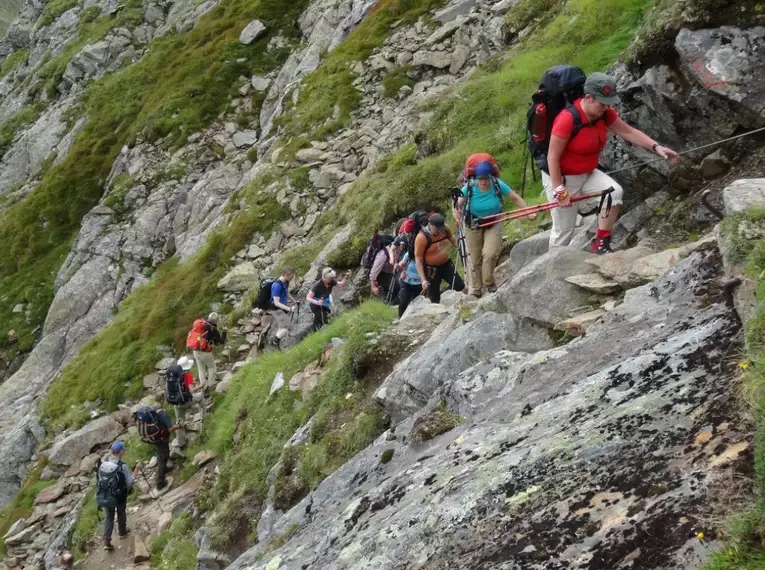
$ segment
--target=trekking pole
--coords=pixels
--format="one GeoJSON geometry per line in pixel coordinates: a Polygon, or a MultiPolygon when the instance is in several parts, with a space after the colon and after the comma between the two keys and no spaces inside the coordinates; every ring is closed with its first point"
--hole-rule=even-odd
{"type": "MultiPolygon", "coordinates": [[[[511,212],[504,212],[482,218],[477,227],[481,228],[490,227],[494,225],[508,221],[551,210],[559,207],[559,202],[554,201],[538,205],[518,209],[511,212]]],[[[600,196],[602,197],[612,192],[614,188],[610,188],[604,191],[596,191],[572,197],[569,199],[573,203],[590,199],[600,196]]]]}
{"type": "Polygon", "coordinates": [[[524,138],[523,169],[522,182],[521,187],[521,191],[520,195],[523,199],[524,195],[527,176],[527,162],[528,146],[524,138]]]}
{"type": "Polygon", "coordinates": [[[162,507],[161,502],[156,500],[159,498],[153,491],[151,484],[146,475],[140,462],[138,464],[139,470],[144,479],[149,487],[149,494],[153,500],[157,501],[157,505],[162,513],[166,513],[162,507]]]}

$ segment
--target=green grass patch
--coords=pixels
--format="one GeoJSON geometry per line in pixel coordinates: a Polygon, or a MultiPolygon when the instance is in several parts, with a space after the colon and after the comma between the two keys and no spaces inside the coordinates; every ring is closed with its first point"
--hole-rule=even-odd
{"type": "Polygon", "coordinates": [[[349,67],[355,62],[364,60],[389,36],[393,22],[400,22],[404,25],[412,23],[431,9],[443,4],[443,0],[378,0],[365,18],[339,47],[325,55],[322,65],[304,79],[297,104],[277,122],[284,126],[290,137],[301,136],[310,140],[320,139],[346,125],[352,112],[362,97],[352,83],[356,77],[349,67]]]}
{"type": "Polygon", "coordinates": [[[395,97],[403,86],[413,87],[416,82],[407,75],[412,70],[412,66],[401,66],[387,73],[383,80],[383,94],[385,98],[395,97]]]}
{"type": "MultiPolygon", "coordinates": [[[[724,536],[725,547],[713,554],[705,567],[706,570],[721,570],[734,569],[759,570],[765,567],[765,304],[759,302],[754,313],[744,325],[746,342],[744,355],[740,364],[743,374],[742,380],[745,399],[750,404],[756,427],[754,444],[755,494],[750,508],[733,516],[729,521],[724,536]]],[[[730,255],[731,261],[745,268],[745,278],[753,280],[755,287],[755,299],[762,300],[765,296],[765,209],[758,209],[726,217],[722,225],[722,235],[730,255]]]]}
{"type": "MultiPolygon", "coordinates": [[[[42,490],[56,483],[56,480],[40,481],[40,475],[44,467],[44,462],[40,461],[31,469],[23,485],[10,504],[0,510],[0,537],[4,536],[8,531],[12,525],[20,519],[29,517],[33,513],[35,499],[42,490]]],[[[0,538],[0,555],[5,555],[7,552],[7,548],[4,542],[0,538]]]]}
{"type": "Polygon", "coordinates": [[[185,264],[179,265],[177,259],[170,259],[158,268],[155,278],[135,292],[124,302],[112,322],[85,346],[52,386],[40,406],[44,419],[50,424],[58,426],[77,426],[80,415],[77,411],[83,402],[103,399],[106,409],[116,409],[118,402],[141,393],[143,376],[152,371],[154,364],[162,355],[156,350],[158,345],[168,344],[183,352],[187,333],[194,319],[209,312],[211,302],[218,297],[217,283],[226,273],[231,257],[245,245],[256,230],[269,235],[272,227],[286,218],[287,214],[273,198],[249,188],[242,195],[246,206],[235,217],[229,226],[212,235],[204,247],[185,264]],[[97,378],[110,378],[109,382],[93,381],[97,378]]]}
{"type": "Polygon", "coordinates": [[[5,58],[0,66],[0,78],[5,77],[19,67],[22,63],[26,62],[29,54],[29,49],[25,48],[14,51],[5,58]]]}
{"type": "Polygon", "coordinates": [[[109,207],[118,214],[121,214],[125,212],[124,198],[135,183],[135,179],[126,172],[116,176],[102,205],[109,207]]]}
{"type": "Polygon", "coordinates": [[[17,132],[21,129],[36,121],[45,108],[45,103],[36,103],[32,105],[27,105],[21,108],[15,113],[4,123],[0,127],[0,158],[7,152],[17,132]]]}
{"type": "Polygon", "coordinates": [[[370,301],[343,315],[322,330],[309,336],[287,352],[269,352],[244,368],[234,377],[228,392],[206,421],[201,439],[188,454],[203,449],[214,449],[220,457],[225,457],[216,486],[197,502],[204,508],[213,511],[209,519],[214,542],[221,547],[244,546],[250,533],[256,526],[267,489],[266,478],[270,469],[278,460],[285,442],[313,415],[317,416],[310,444],[325,448],[323,441],[337,433],[333,418],[340,413],[351,420],[346,429],[356,426],[364,428],[358,433],[345,435],[344,443],[334,453],[314,458],[315,481],[342,462],[345,455],[353,453],[366,443],[378,420],[368,420],[356,406],[363,402],[364,384],[355,380],[360,375],[354,374],[354,354],[360,355],[367,342],[366,333],[383,329],[395,315],[392,309],[378,302],[370,301]],[[296,406],[300,396],[284,388],[269,399],[270,386],[276,374],[282,372],[286,381],[320,356],[332,337],[342,337],[347,341],[333,356],[319,385],[306,402],[296,406]]]}
{"type": "MultiPolygon", "coordinates": [[[[84,557],[89,550],[89,544],[94,540],[97,535],[99,526],[103,524],[103,517],[96,502],[96,489],[91,489],[87,494],[82,508],[72,534],[71,543],[72,552],[77,560],[84,557]]],[[[95,482],[95,475],[93,478],[95,482]]]]}
{"type": "Polygon", "coordinates": [[[191,570],[197,567],[196,559],[197,551],[194,539],[194,527],[192,519],[188,513],[184,513],[180,517],[176,518],[167,530],[155,538],[151,551],[152,568],[159,570],[191,570]]]}
{"type": "Polygon", "coordinates": [[[279,263],[279,267],[290,266],[294,269],[297,275],[302,277],[308,270],[319,254],[325,246],[328,239],[325,235],[320,235],[305,244],[294,247],[284,252],[279,263]]]}
{"type": "Polygon", "coordinates": [[[46,3],[39,21],[39,26],[47,26],[54,22],[58,17],[68,10],[72,9],[78,5],[78,0],[51,0],[46,3]]]}
{"type": "MultiPolygon", "coordinates": [[[[641,22],[641,15],[651,4],[650,0],[570,0],[547,25],[538,27],[519,45],[515,47],[497,72],[478,70],[466,85],[445,98],[437,105],[427,130],[427,137],[436,155],[397,169],[388,168],[382,173],[361,177],[339,201],[336,213],[332,214],[333,225],[356,222],[355,236],[338,250],[335,261],[349,266],[358,262],[368,237],[377,228],[386,227],[418,208],[435,207],[450,211],[450,191],[469,154],[482,151],[492,153],[501,165],[502,178],[516,189],[520,186],[524,161],[525,116],[531,96],[545,70],[552,65],[564,62],[578,65],[588,72],[602,69],[612,62],[629,43],[632,31],[641,22]],[[602,21],[610,21],[610,26],[601,26],[602,21]]],[[[526,199],[530,201],[541,189],[541,182],[527,185],[526,199]]]]}

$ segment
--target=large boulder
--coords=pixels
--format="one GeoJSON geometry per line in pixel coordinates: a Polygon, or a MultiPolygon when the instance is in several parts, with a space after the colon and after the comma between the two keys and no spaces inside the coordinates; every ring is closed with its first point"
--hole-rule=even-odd
{"type": "Polygon", "coordinates": [[[758,179],[743,179],[735,181],[723,189],[723,200],[725,208],[725,213],[728,215],[742,212],[750,208],[765,208],[765,178],[758,179]]]}
{"type": "Polygon", "coordinates": [[[440,386],[452,382],[460,372],[502,350],[531,352],[551,347],[552,342],[546,331],[511,315],[486,312],[467,324],[455,329],[455,320],[448,320],[438,327],[430,339],[418,351],[396,366],[377,391],[375,397],[389,412],[396,422],[421,408],[430,399],[440,386]]]}
{"type": "Polygon", "coordinates": [[[250,22],[241,32],[239,38],[240,43],[247,45],[252,44],[266,33],[267,28],[261,21],[256,19],[250,22]]]}
{"type": "Polygon", "coordinates": [[[124,430],[123,426],[111,416],[103,416],[88,424],[82,428],[58,441],[45,453],[52,464],[70,466],[81,461],[84,457],[88,455],[95,446],[111,442],[124,430]]]}
{"type": "Polygon", "coordinates": [[[236,266],[219,281],[217,285],[220,290],[227,292],[239,292],[247,290],[258,282],[259,273],[255,266],[250,262],[245,262],[236,266]]]}
{"type": "Polygon", "coordinates": [[[498,290],[496,300],[506,310],[521,318],[528,319],[540,325],[550,328],[571,315],[574,310],[588,304],[589,294],[581,288],[566,281],[566,278],[591,272],[593,268],[586,262],[596,256],[571,248],[552,248],[554,249],[524,267],[507,283],[498,290]]]}

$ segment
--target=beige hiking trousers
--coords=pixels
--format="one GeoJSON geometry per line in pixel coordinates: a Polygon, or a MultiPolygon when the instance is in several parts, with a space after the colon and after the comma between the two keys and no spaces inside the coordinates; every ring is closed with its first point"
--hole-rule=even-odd
{"type": "MultiPolygon", "coordinates": [[[[578,213],[590,211],[600,203],[600,197],[576,203],[571,208],[555,208],[551,210],[553,225],[550,236],[550,248],[558,246],[568,246],[574,235],[578,213]]],[[[565,185],[570,197],[574,197],[587,192],[607,190],[610,186],[615,189],[611,194],[613,207],[623,204],[623,188],[609,176],[601,171],[596,169],[588,174],[580,175],[565,175],[565,185]]],[[[544,191],[548,202],[554,200],[552,182],[548,174],[542,171],[542,179],[544,191]]]]}
{"type": "Polygon", "coordinates": [[[213,387],[216,381],[216,366],[214,354],[211,352],[197,351],[193,351],[198,370],[198,376],[202,389],[209,387],[213,387]]]}
{"type": "Polygon", "coordinates": [[[503,224],[500,223],[488,228],[478,229],[465,228],[465,238],[469,255],[470,270],[469,289],[470,294],[481,294],[483,287],[488,287],[495,284],[494,273],[501,252],[502,242],[502,232],[503,224]]]}

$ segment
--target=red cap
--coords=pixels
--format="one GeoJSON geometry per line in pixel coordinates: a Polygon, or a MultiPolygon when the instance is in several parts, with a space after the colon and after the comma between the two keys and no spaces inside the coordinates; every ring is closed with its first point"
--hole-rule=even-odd
{"type": "Polygon", "coordinates": [[[399,234],[404,233],[412,233],[414,230],[414,221],[410,219],[407,219],[402,225],[399,230],[399,234]]]}

